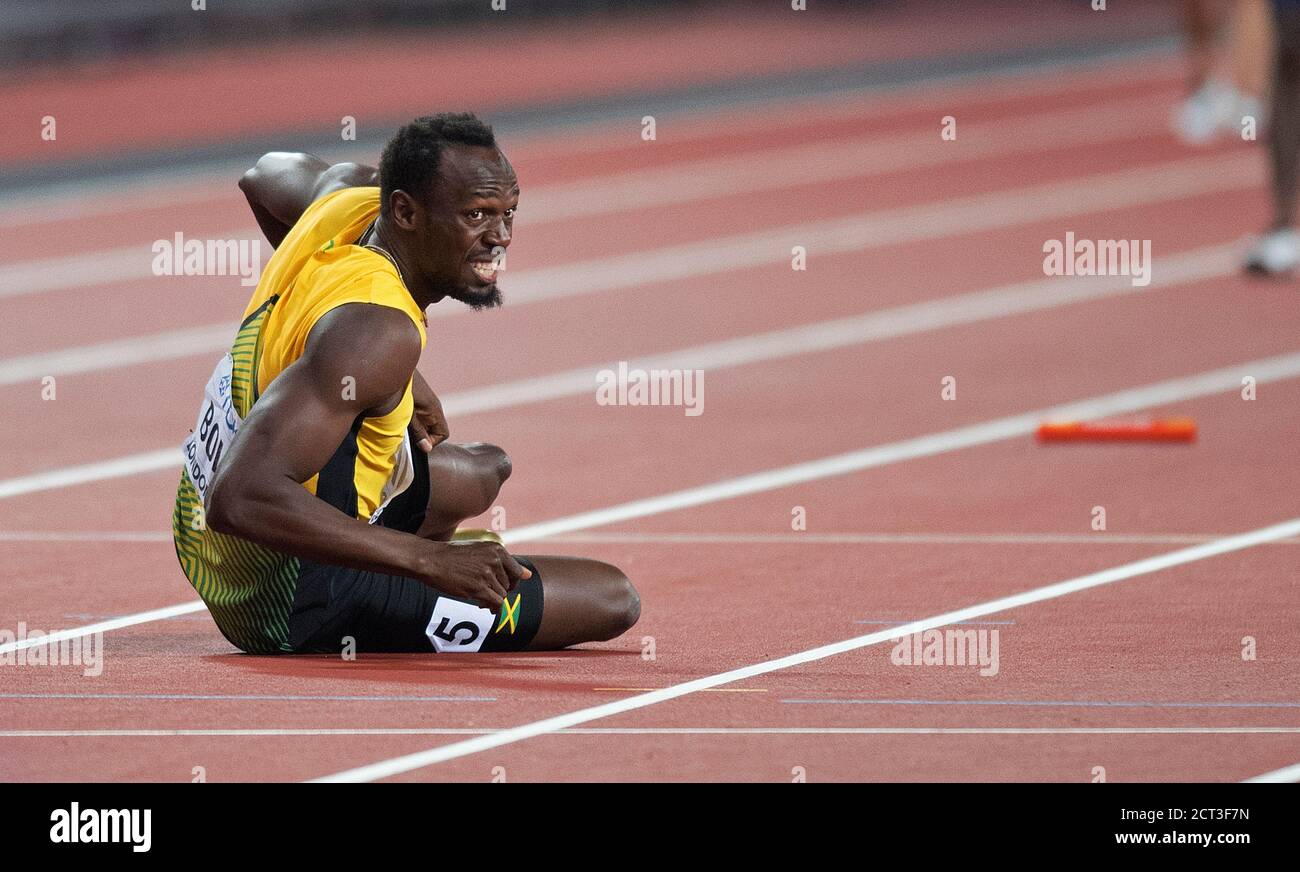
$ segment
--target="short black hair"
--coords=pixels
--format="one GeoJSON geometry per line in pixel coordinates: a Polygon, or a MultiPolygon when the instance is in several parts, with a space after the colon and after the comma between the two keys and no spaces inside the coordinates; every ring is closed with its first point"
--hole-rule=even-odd
{"type": "Polygon", "coordinates": [[[400,189],[420,199],[427,196],[438,173],[443,148],[449,144],[496,148],[493,129],[471,113],[441,113],[415,119],[398,130],[385,146],[380,163],[381,211],[386,215],[392,191],[400,189]]]}

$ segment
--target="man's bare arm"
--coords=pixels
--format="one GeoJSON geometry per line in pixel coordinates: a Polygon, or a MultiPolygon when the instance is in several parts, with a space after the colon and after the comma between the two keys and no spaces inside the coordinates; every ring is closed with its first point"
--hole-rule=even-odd
{"type": "Polygon", "coordinates": [[[347,187],[378,185],[378,170],[373,167],[352,163],[328,164],[316,156],[304,153],[272,152],[262,156],[254,167],[245,173],[239,183],[262,230],[273,246],[277,247],[308,206],[320,197],[347,187]]]}
{"type": "Polygon", "coordinates": [[[324,467],[360,415],[387,413],[401,398],[421,351],[418,333],[405,314],[381,305],[349,304],[331,311],[314,327],[303,356],[275,379],[242,424],[214,481],[206,522],[216,532],[230,534],[294,556],[325,563],[406,576],[495,610],[514,583],[530,574],[494,542],[447,543],[431,541],[352,518],[309,493],[301,484],[324,467]]]}

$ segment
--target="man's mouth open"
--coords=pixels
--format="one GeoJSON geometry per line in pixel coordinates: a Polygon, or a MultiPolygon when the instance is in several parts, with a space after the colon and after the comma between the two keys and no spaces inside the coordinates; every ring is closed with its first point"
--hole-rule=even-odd
{"type": "Polygon", "coordinates": [[[486,283],[495,281],[497,274],[497,267],[493,261],[472,261],[471,267],[478,278],[486,283]]]}

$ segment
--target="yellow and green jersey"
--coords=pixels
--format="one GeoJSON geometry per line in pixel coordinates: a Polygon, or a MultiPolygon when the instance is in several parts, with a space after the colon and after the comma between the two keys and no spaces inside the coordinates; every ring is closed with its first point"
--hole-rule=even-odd
{"type": "MultiPolygon", "coordinates": [[[[347,188],[321,198],[306,210],[271,258],[246,309],[229,354],[217,367],[193,434],[186,444],[187,455],[173,511],[174,543],[183,571],[207,606],[220,630],[231,643],[250,653],[289,652],[288,618],[293,602],[300,561],[237,537],[216,533],[206,527],[203,498],[224,452],[223,434],[232,434],[273,380],[302,355],[311,329],[328,311],[350,302],[383,305],[406,312],[419,331],[422,347],[426,339],[423,315],[391,262],[381,254],[353,244],[380,212],[378,187],[347,188]],[[207,454],[204,467],[192,462],[191,454],[207,454]],[[231,429],[218,433],[217,423],[224,419],[231,429]]],[[[409,447],[404,440],[414,407],[409,381],[401,401],[386,415],[359,417],[326,466],[303,484],[307,490],[354,518],[371,519],[382,507],[386,486],[409,447]]]]}

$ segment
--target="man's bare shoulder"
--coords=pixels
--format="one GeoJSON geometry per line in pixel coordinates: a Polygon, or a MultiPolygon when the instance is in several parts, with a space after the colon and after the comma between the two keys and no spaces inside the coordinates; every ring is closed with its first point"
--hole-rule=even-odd
{"type": "Polygon", "coordinates": [[[332,389],[338,385],[355,387],[357,399],[379,399],[406,388],[420,359],[421,345],[419,331],[406,313],[393,307],[367,303],[345,303],[329,311],[316,322],[307,339],[302,362],[316,374],[318,380],[332,389]]]}

